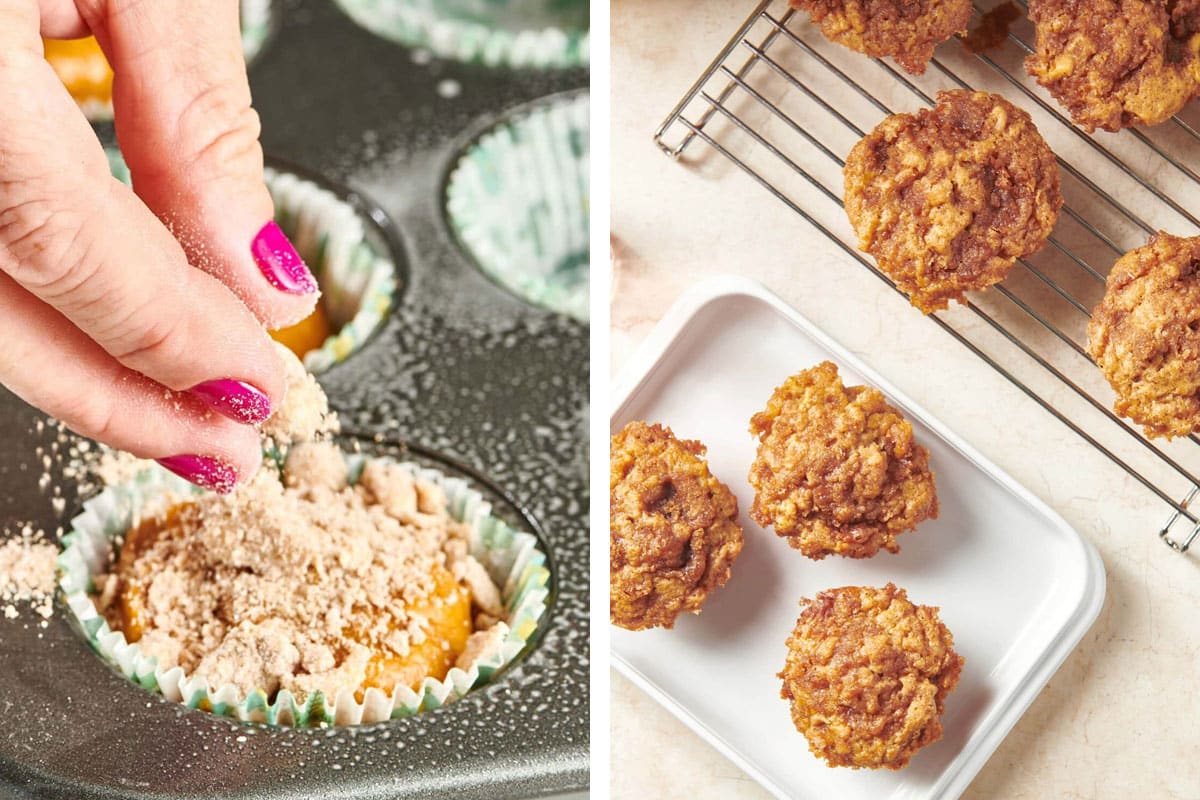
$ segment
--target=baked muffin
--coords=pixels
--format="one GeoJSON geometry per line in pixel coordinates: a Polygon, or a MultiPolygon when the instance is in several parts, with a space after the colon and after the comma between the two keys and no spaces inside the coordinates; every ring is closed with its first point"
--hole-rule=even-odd
{"type": "Polygon", "coordinates": [[[1200,4],[1189,0],[1030,0],[1029,12],[1036,29],[1036,52],[1025,59],[1026,70],[1068,110],[1077,124],[1090,132],[1098,128],[1112,131],[1131,125],[1155,125],[1168,119],[1200,92],[1197,76],[1197,52],[1200,47],[1200,4]]]}
{"type": "Polygon", "coordinates": [[[700,442],[678,439],[664,426],[634,420],[612,438],[610,470],[610,618],[614,624],[632,631],[653,627],[672,628],[678,615],[685,612],[699,613],[710,591],[725,584],[743,544],[743,534],[738,522],[738,502],[730,490],[711,474],[702,456],[706,449],[700,442]]]}
{"type": "Polygon", "coordinates": [[[941,738],[943,731],[941,721],[945,698],[957,686],[964,661],[953,649],[953,638],[933,607],[913,605],[904,591],[889,583],[885,588],[845,587],[819,593],[815,600],[802,600],[803,610],[787,643],[788,651],[784,670],[778,674],[783,681],[781,696],[790,703],[793,723],[808,741],[811,752],[832,766],[897,770],[905,767],[916,752],[941,738]]]}
{"type": "Polygon", "coordinates": [[[749,515],[762,526],[771,527],[793,547],[815,561],[832,554],[855,558],[873,557],[880,549],[898,553],[897,536],[938,515],[936,488],[926,449],[914,442],[911,424],[874,388],[860,386],[844,387],[835,364],[825,362],[791,377],[775,390],[765,410],[751,418],[750,429],[760,442],[748,479],[757,492],[749,515]]]}
{"type": "Polygon", "coordinates": [[[791,5],[807,12],[826,38],[850,49],[874,57],[891,56],[909,73],[922,75],[937,45],[955,34],[966,31],[972,12],[971,0],[791,0],[791,5]]]}
{"type": "Polygon", "coordinates": [[[965,302],[965,291],[985,288],[1005,279],[1015,260],[1038,251],[1046,242],[1063,203],[1055,157],[1026,113],[995,94],[957,90],[940,92],[935,108],[887,117],[851,150],[844,168],[846,210],[862,250],[870,254],[917,308],[926,313],[946,308],[951,300],[965,302]]]}
{"type": "Polygon", "coordinates": [[[1148,437],[1185,436],[1200,430],[1200,237],[1181,238],[1161,232],[1151,237],[1147,245],[1121,256],[1108,275],[1105,295],[1093,312],[1088,329],[1088,351],[1116,393],[1115,411],[1142,426],[1148,437]]]}

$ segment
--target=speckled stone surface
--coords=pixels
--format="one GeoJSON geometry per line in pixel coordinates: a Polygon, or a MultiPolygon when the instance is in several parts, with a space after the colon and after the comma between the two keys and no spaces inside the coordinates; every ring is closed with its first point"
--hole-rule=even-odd
{"type": "MultiPolygon", "coordinates": [[[[663,156],[652,141],[653,131],[753,8],[755,2],[699,4],[685,0],[613,0],[613,233],[618,241],[612,304],[612,371],[615,376],[670,304],[692,284],[706,276],[730,271],[760,280],[1062,514],[1101,553],[1107,572],[1107,601],[1096,623],[977,776],[966,798],[1200,798],[1200,765],[1194,745],[1200,735],[1200,552],[1182,558],[1159,542],[1155,533],[1167,516],[1164,504],[988,366],[908,306],[907,302],[721,158],[695,159],[689,168],[663,156]]],[[[745,800],[769,796],[753,780],[625,679],[612,674],[612,798],[685,797],[691,800],[745,800]]],[[[1065,131],[1049,131],[1055,151],[1073,161],[1098,162],[1079,139],[1065,131]]],[[[1150,160],[1124,135],[1109,145],[1144,167],[1150,160]]],[[[1164,221],[1175,233],[1192,234],[1195,228],[1177,219],[1164,221]]],[[[1181,190],[1176,199],[1195,210],[1200,198],[1181,190]]],[[[958,66],[960,55],[948,44],[938,53],[958,66]]],[[[743,107],[760,122],[768,115],[747,102],[743,107]]],[[[1001,79],[992,77],[989,89],[1012,91],[1001,79]]],[[[1123,186],[1105,173],[1099,177],[1105,187],[1123,186]]],[[[804,740],[797,734],[797,757],[807,757],[804,740]]],[[[1131,190],[1124,201],[1150,207],[1131,190]]],[[[805,196],[817,208],[822,199],[805,196]]]]}
{"type": "MultiPolygon", "coordinates": [[[[545,74],[501,72],[431,60],[365,33],[326,1],[295,0],[281,4],[282,25],[252,67],[251,76],[266,152],[372,196],[393,221],[407,282],[394,315],[360,352],[320,377],[347,430],[395,455],[408,442],[436,468],[478,474],[512,502],[497,497],[499,512],[514,524],[539,531],[555,564],[555,596],[540,641],[514,666],[490,685],[443,709],[363,729],[281,730],[239,724],[182,707],[135,687],[99,660],[58,612],[44,631],[30,614],[0,622],[0,705],[6,720],[0,739],[0,797],[355,798],[494,798],[568,791],[586,786],[588,765],[587,472],[588,328],[526,304],[489,282],[458,250],[445,226],[440,204],[446,169],[471,132],[506,108],[546,94],[587,85],[584,72],[545,74]]],[[[0,389],[0,530],[20,519],[53,529],[78,511],[80,500],[69,480],[39,486],[43,450],[53,458],[53,431],[36,432],[41,415],[0,389]]]]}

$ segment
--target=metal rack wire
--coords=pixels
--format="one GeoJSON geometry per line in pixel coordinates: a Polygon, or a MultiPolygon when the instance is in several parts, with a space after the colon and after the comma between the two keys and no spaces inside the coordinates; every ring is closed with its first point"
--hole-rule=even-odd
{"type": "MultiPolygon", "coordinates": [[[[1105,275],[1115,259],[1161,228],[1180,235],[1200,234],[1200,221],[1187,207],[1200,208],[1200,165],[1190,166],[1187,151],[1200,143],[1200,115],[1191,107],[1158,128],[1091,135],[1074,126],[1060,107],[1023,72],[1022,59],[1032,51],[1033,31],[1027,20],[1018,21],[998,48],[972,56],[955,40],[941,45],[923,77],[906,75],[885,61],[870,59],[827,42],[807,19],[783,0],[763,0],[657,130],[654,141],[674,158],[707,158],[714,151],[735,165],[888,285],[892,282],[858,249],[841,204],[841,157],[885,115],[933,104],[937,90],[948,88],[980,89],[1000,93],[1029,112],[1056,153],[1071,152],[1073,159],[1058,158],[1066,203],[1046,248],[1019,263],[1007,280],[985,293],[975,293],[969,304],[929,316],[933,321],[1168,505],[1171,515],[1158,534],[1171,548],[1184,553],[1200,536],[1200,509],[1190,509],[1200,492],[1200,436],[1171,441],[1149,440],[1131,423],[1113,414],[1111,392],[1085,352],[1086,326],[1091,309],[1103,294],[1105,275]],[[712,150],[689,148],[699,140],[712,150]]],[[[976,4],[974,24],[986,9],[976,4]]]]}

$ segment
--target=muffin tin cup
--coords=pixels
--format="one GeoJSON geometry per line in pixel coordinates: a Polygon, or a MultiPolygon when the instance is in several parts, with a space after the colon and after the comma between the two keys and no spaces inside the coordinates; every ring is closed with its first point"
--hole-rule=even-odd
{"type": "MultiPolygon", "coordinates": [[[[265,180],[275,205],[277,221],[312,271],[322,292],[321,301],[333,331],[319,347],[301,355],[304,365],[310,372],[319,373],[341,362],[360,349],[371,336],[382,327],[400,289],[401,279],[386,236],[377,233],[362,211],[331,189],[282,167],[268,166],[265,170],[265,180]]],[[[132,182],[129,171],[118,149],[104,148],[112,175],[126,184],[132,182]]]]}
{"type": "Polygon", "coordinates": [[[266,182],[276,206],[276,220],[309,266],[322,292],[321,300],[333,331],[320,347],[301,356],[305,366],[311,372],[318,373],[344,360],[359,349],[384,323],[400,287],[398,271],[386,244],[373,241],[362,213],[331,190],[313,181],[284,170],[268,167],[265,172],[266,182]]]}
{"type": "Polygon", "coordinates": [[[438,57],[497,68],[536,69],[558,69],[586,67],[590,61],[589,6],[588,0],[334,0],[345,13],[364,28],[380,36],[410,47],[427,49],[438,57]]]}
{"type": "MultiPolygon", "coordinates": [[[[507,612],[508,631],[499,651],[485,657],[468,671],[453,667],[443,681],[427,676],[417,691],[401,686],[390,695],[376,688],[367,689],[361,703],[354,696],[359,687],[345,687],[332,698],[316,691],[302,703],[287,690],[272,698],[261,688],[244,695],[235,685],[211,686],[202,675],[187,675],[181,668],[163,669],[135,643],[128,642],[121,631],[112,630],[93,602],[94,578],[110,566],[121,538],[137,523],[140,510],[197,494],[202,491],[156,466],[148,467],[129,482],[109,487],[84,504],[84,510],[72,520],[59,557],[60,585],[68,612],[97,654],[132,682],[177,703],[241,721],[283,726],[341,726],[375,723],[434,709],[458,699],[475,687],[484,684],[518,657],[534,637],[546,612],[551,577],[546,556],[534,535],[515,530],[492,514],[492,505],[464,480],[405,461],[399,465],[416,477],[439,485],[446,494],[450,516],[470,526],[469,549],[500,588],[507,612]]],[[[352,484],[357,481],[369,457],[360,454],[345,454],[352,484]]]]}
{"type": "Polygon", "coordinates": [[[445,211],[448,224],[464,251],[486,275],[505,288],[532,303],[586,322],[589,315],[589,93],[581,92],[549,97],[516,109],[469,143],[451,168],[445,187],[445,211]]]}

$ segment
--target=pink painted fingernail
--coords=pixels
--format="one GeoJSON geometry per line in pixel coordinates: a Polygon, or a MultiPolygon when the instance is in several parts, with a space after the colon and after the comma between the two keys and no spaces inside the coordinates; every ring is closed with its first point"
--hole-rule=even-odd
{"type": "Polygon", "coordinates": [[[231,493],[237,482],[237,473],[232,467],[217,459],[209,457],[192,455],[177,455],[156,460],[160,465],[184,479],[198,486],[223,494],[231,493]]]}
{"type": "Polygon", "coordinates": [[[265,421],[271,414],[270,400],[262,391],[247,383],[231,379],[221,379],[206,382],[193,387],[188,391],[198,397],[215,410],[236,422],[253,425],[265,421]]]}
{"type": "Polygon", "coordinates": [[[255,237],[251,245],[252,256],[268,282],[277,289],[286,293],[302,295],[317,291],[317,284],[312,274],[282,230],[275,222],[271,221],[266,224],[255,237]]]}

